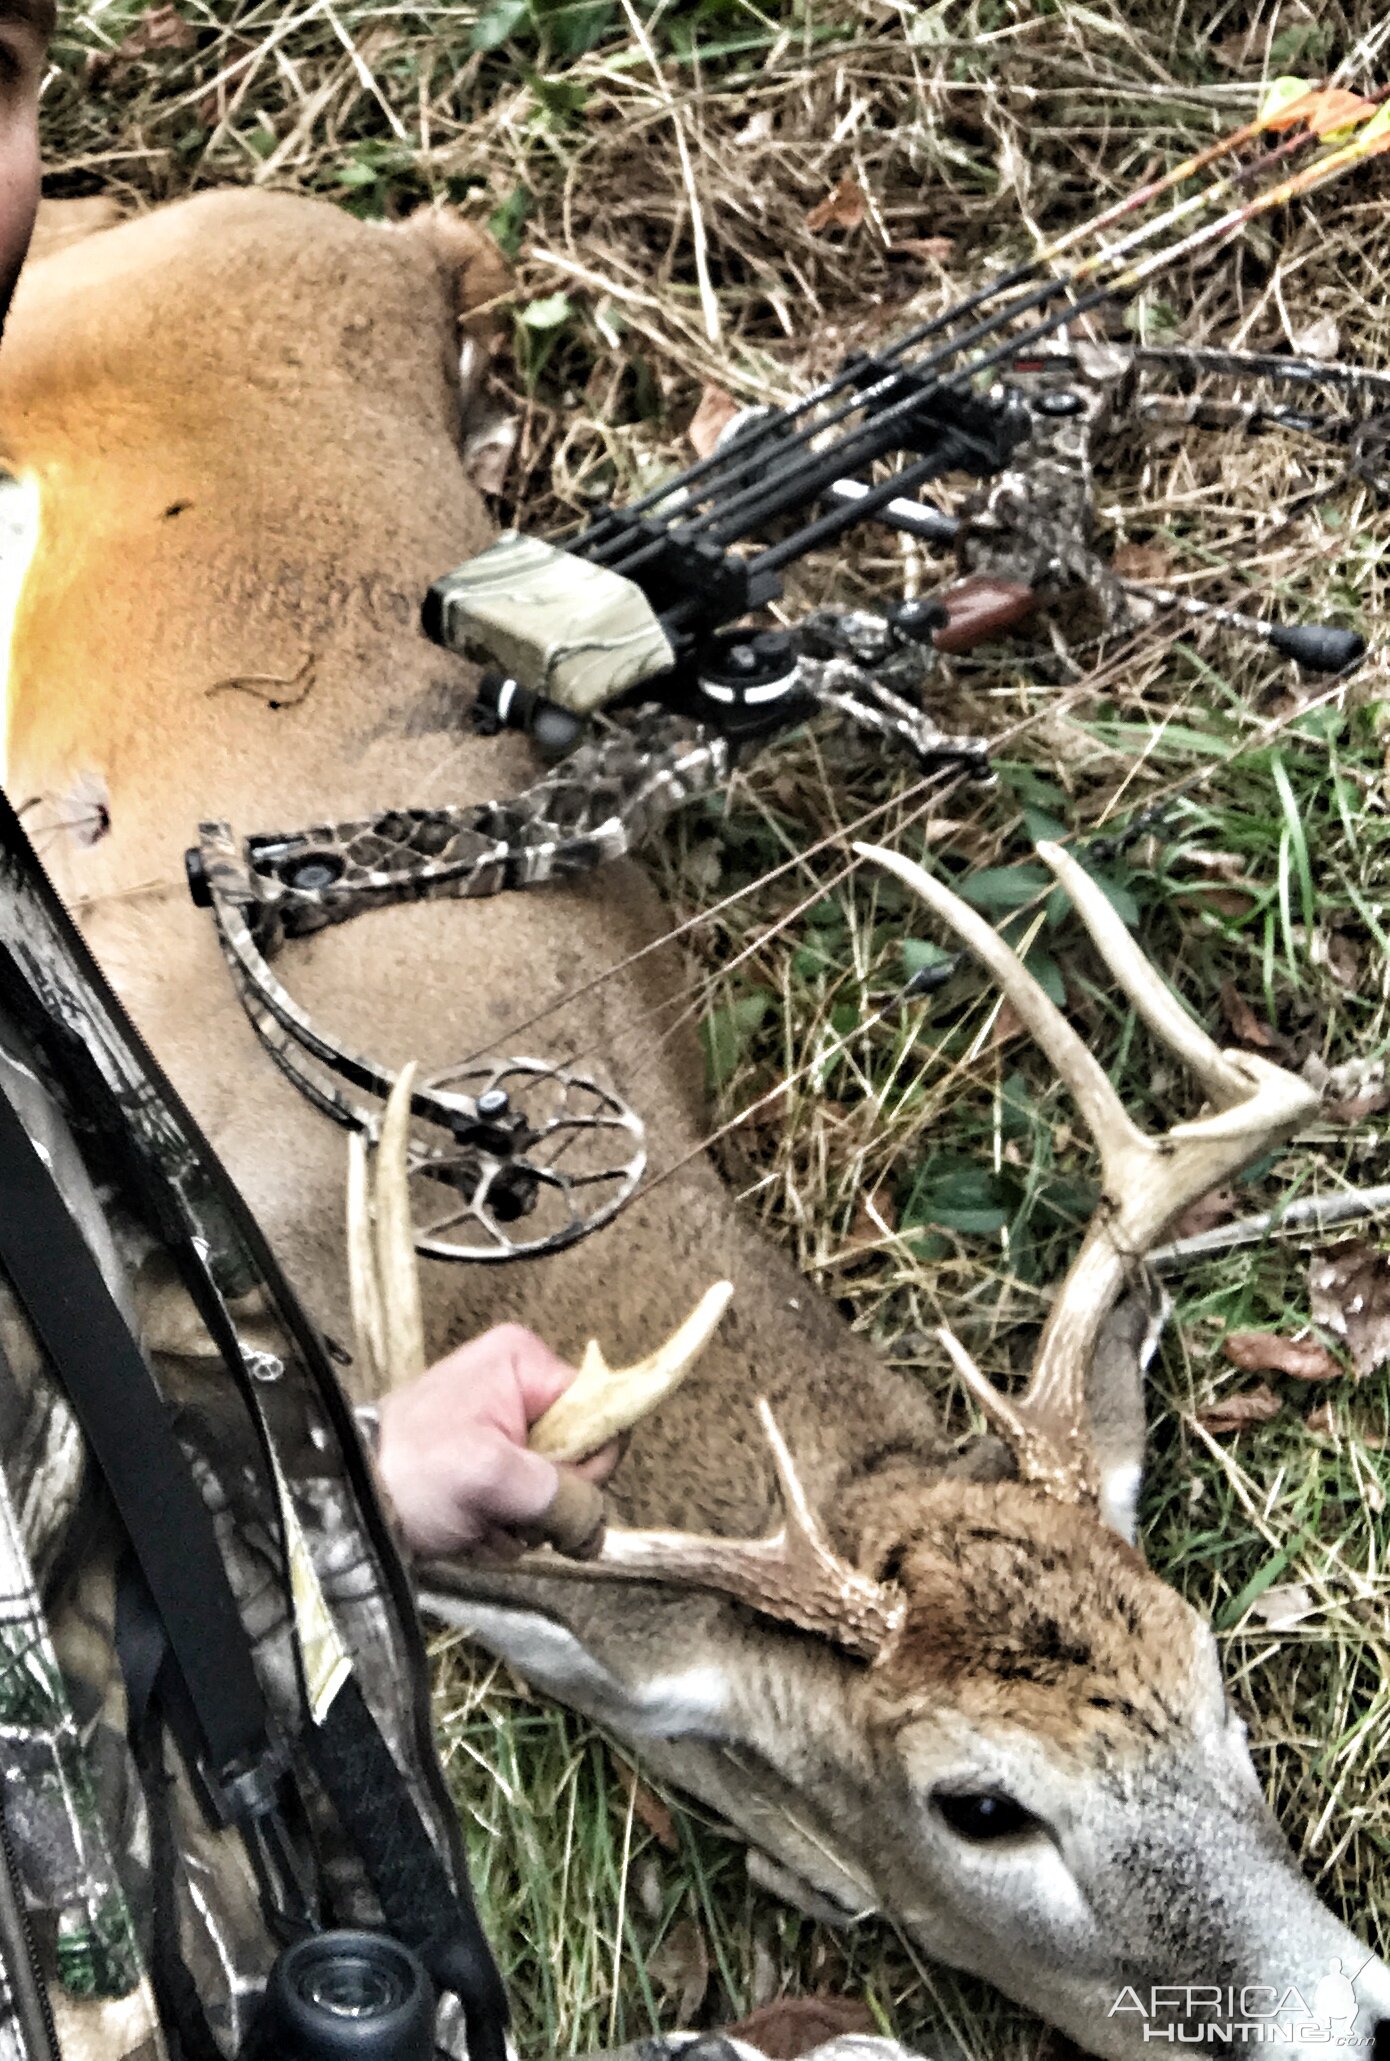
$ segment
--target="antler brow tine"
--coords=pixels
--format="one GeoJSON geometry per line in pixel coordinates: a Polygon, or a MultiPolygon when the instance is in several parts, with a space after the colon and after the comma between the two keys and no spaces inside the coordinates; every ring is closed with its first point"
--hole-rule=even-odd
{"type": "Polygon", "coordinates": [[[676,1332],[643,1359],[625,1368],[610,1367],[596,1339],[589,1341],[572,1384],[532,1426],[527,1444],[556,1463],[576,1462],[589,1456],[656,1409],[689,1373],[711,1339],[733,1295],[733,1284],[722,1280],[712,1285],[676,1332]]]}

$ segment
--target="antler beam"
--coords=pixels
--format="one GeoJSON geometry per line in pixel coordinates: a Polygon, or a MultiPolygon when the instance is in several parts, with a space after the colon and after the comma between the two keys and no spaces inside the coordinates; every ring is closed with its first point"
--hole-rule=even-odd
{"type": "MultiPolygon", "coordinates": [[[[760,1614],[823,1637],[859,1657],[878,1663],[890,1652],[902,1623],[905,1601],[894,1586],[873,1581],[836,1554],[809,1505],[788,1450],[766,1401],[760,1398],[757,1410],[771,1449],[784,1508],[784,1523],[771,1535],[751,1541],[676,1532],[608,1529],[597,1557],[575,1562],[545,1548],[508,1563],[508,1571],[552,1577],[656,1583],[707,1589],[745,1603],[760,1614]]],[[[445,1593],[462,1586],[457,1569],[443,1561],[421,1568],[423,1588],[445,1593]]]]}
{"type": "Polygon", "coordinates": [[[1093,1054],[1012,951],[984,920],[920,865],[882,847],[856,843],[856,852],[890,870],[935,911],[988,968],[1074,1098],[1100,1153],[1104,1195],[1043,1329],[1026,1393],[1005,1398],[981,1375],[954,1340],[948,1342],[964,1377],[1016,1454],[1021,1474],[1068,1500],[1094,1500],[1098,1489],[1085,1394],[1086,1377],[1102,1321],[1123,1290],[1127,1276],[1181,1211],[1262,1153],[1288,1138],[1317,1108],[1317,1097],[1303,1081],[1257,1056],[1219,1048],[1183,1008],[1140,951],[1096,882],[1061,847],[1041,843],[1036,849],[1070,897],[1116,983],[1157,1039],[1197,1074],[1215,1111],[1153,1139],[1134,1126],[1093,1054]]]}

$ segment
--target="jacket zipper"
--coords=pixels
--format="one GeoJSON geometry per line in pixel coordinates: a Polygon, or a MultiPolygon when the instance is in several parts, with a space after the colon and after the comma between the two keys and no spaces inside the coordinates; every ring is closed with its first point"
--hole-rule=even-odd
{"type": "Polygon", "coordinates": [[[4,1808],[0,1804],[0,1855],[4,1856],[0,1876],[0,1934],[14,2012],[22,2031],[27,2053],[37,2061],[61,2061],[56,2024],[21,1883],[13,1844],[4,1808]]]}

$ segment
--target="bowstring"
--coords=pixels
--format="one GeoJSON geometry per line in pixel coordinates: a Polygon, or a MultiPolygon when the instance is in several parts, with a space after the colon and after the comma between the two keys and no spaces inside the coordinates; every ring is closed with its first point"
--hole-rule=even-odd
{"type": "MultiPolygon", "coordinates": [[[[854,1039],[866,1036],[913,999],[900,988],[884,1004],[872,1011],[828,1047],[818,1048],[811,1057],[707,1133],[705,1137],[661,1170],[640,1181],[630,1201],[640,1200],[743,1125],[768,1103],[780,1097],[846,1051],[854,1039]]],[[[1265,721],[1254,737],[1241,739],[1220,757],[1166,783],[1145,802],[1143,817],[1164,810],[1222,773],[1250,753],[1263,750],[1304,717],[1334,703],[1350,683],[1345,679],[1332,683],[1323,692],[1265,721]]],[[[1104,814],[1097,825],[1070,831],[1057,841],[1066,848],[1094,837],[1108,819],[1104,814]]],[[[965,1059],[952,1062],[953,1072],[964,1071],[965,1059]]],[[[1092,691],[1092,681],[1079,686],[1075,692],[1092,691]]],[[[1016,728],[1036,719],[1024,718],[1016,728]]],[[[854,858],[851,867],[865,863],[854,858]]],[[[837,831],[836,838],[849,834],[837,831]]]]}
{"type": "MultiPolygon", "coordinates": [[[[965,773],[943,769],[926,776],[820,837],[703,911],[681,920],[652,942],[611,965],[523,1021],[504,1030],[458,1065],[471,1065],[551,1015],[571,1005],[652,952],[711,921],[792,870],[856,837],[880,818],[900,808],[910,811],[904,830],[925,816],[934,804],[947,801],[971,786],[965,773]]],[[[784,932],[801,915],[850,877],[862,863],[854,856],[828,881],[817,882],[803,900],[768,924],[731,960],[712,972],[698,972],[662,1000],[637,1011],[615,1032],[607,1033],[576,1051],[565,1063],[577,1064],[638,1035],[666,1010],[685,1003],[682,1024],[700,1011],[712,983],[722,979],[784,932]]],[[[1006,725],[992,740],[992,748],[1008,747],[1045,719],[1062,714],[1102,690],[1137,663],[1158,658],[1184,633],[1181,619],[1166,636],[1148,623],[1123,640],[1117,650],[1068,688],[1006,725]]],[[[654,1053],[624,1080],[624,1091],[650,1071],[654,1053]]],[[[676,1034],[680,1023],[659,1034],[663,1044],[676,1034]]]]}

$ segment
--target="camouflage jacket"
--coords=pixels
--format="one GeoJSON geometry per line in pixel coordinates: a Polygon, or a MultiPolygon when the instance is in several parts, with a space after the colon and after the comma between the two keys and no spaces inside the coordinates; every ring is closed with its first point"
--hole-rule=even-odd
{"type": "MultiPolygon", "coordinates": [[[[288,1749],[298,1844],[307,1861],[319,1923],[381,1925],[384,1913],[370,1873],[306,1741],[350,1682],[374,1718],[448,1886],[466,1885],[456,1823],[434,1755],[423,1652],[406,1579],[371,1487],[370,1468],[322,1345],[292,1300],[249,1221],[62,916],[0,796],[0,1083],[142,1347],[213,1524],[265,1699],[288,1749]],[[242,1366],[231,1368],[209,1331],[210,1296],[232,1327],[242,1366]]],[[[4,1758],[0,1911],[0,2061],[177,2059],[182,2047],[152,1978],[160,1900],[216,2050],[237,2053],[276,1946],[243,1834],[208,1820],[193,1773],[175,1750],[156,1798],[130,1747],[117,1621],[123,1529],[58,1378],[0,1269],[0,1743],[4,1758]]],[[[446,1993],[438,2031],[443,2052],[464,2053],[460,2009],[446,1993]]]]}

